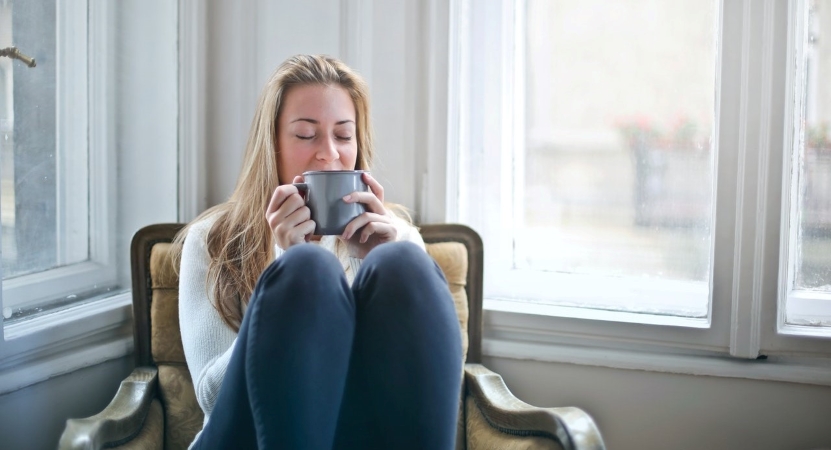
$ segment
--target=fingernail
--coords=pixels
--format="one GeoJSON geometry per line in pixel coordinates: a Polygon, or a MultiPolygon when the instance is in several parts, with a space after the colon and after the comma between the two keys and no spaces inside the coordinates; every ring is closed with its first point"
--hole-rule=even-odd
{"type": "Polygon", "coordinates": [[[345,202],[349,202],[350,201],[352,196],[351,195],[351,194],[344,196],[343,199],[345,202]]]}

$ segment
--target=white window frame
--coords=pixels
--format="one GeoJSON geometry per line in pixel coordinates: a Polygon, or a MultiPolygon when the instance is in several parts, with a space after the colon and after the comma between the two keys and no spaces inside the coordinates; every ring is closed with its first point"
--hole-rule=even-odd
{"type": "Polygon", "coordinates": [[[784,281],[779,284],[777,316],[777,329],[780,334],[797,336],[802,335],[831,338],[831,327],[826,326],[831,322],[831,293],[793,288],[796,268],[795,259],[791,261],[793,254],[791,250],[797,248],[798,227],[790,225],[798,223],[796,204],[798,196],[797,174],[798,174],[799,150],[804,144],[804,119],[794,111],[802,111],[806,100],[803,95],[798,94],[804,91],[803,78],[795,76],[803,71],[804,57],[797,57],[803,54],[804,36],[807,17],[807,9],[799,10],[798,3],[794,2],[789,7],[790,22],[795,30],[788,35],[788,55],[789,67],[787,84],[793,88],[787,92],[787,105],[794,105],[786,110],[785,127],[785,144],[790,143],[790,151],[783,152],[783,172],[782,211],[790,212],[782,215],[780,253],[780,267],[779,278],[784,281]],[[820,327],[812,325],[818,323],[826,325],[820,327]]]}
{"type": "MultiPolygon", "coordinates": [[[[485,296],[485,353],[491,356],[688,373],[813,383],[831,385],[831,376],[822,359],[831,354],[831,342],[801,331],[801,335],[789,334],[781,322],[778,294],[780,270],[780,236],[788,235],[781,228],[789,210],[782,198],[789,166],[782,148],[790,148],[792,135],[788,134],[786,112],[792,111],[789,101],[793,95],[793,69],[784,63],[793,59],[783,42],[792,43],[795,2],[739,0],[719,2],[719,43],[716,82],[719,94],[716,101],[717,164],[715,174],[717,182],[711,268],[712,301],[706,322],[648,315],[544,305],[485,296]],[[743,361],[756,359],[760,362],[749,364],[743,361]]],[[[464,110],[470,98],[493,94],[469,83],[469,72],[482,69],[483,61],[471,61],[468,42],[472,8],[489,6],[496,10],[491,16],[508,21],[486,25],[487,32],[516,37],[522,31],[510,28],[520,0],[504,0],[495,3],[453,0],[447,9],[450,25],[448,29],[448,127],[444,170],[427,174],[427,183],[444,183],[430,180],[446,176],[448,195],[444,211],[434,212],[431,221],[443,212],[446,221],[459,221],[458,187],[460,183],[458,149],[470,146],[474,133],[493,132],[484,142],[515,143],[517,134],[508,113],[499,119],[500,126],[488,130],[476,129],[464,110]]],[[[516,45],[503,38],[500,50],[484,51],[487,64],[498,64],[504,76],[517,76],[509,71],[520,66],[512,57],[516,45]]],[[[502,83],[498,94],[503,104],[492,103],[485,109],[490,112],[515,108],[509,87],[502,83]]],[[[510,209],[503,204],[503,216],[510,216],[510,209]]],[[[512,161],[503,161],[502,168],[511,167],[512,161]]],[[[494,276],[486,266],[486,280],[494,276]]]]}
{"type": "MultiPolygon", "coordinates": [[[[203,103],[205,48],[204,44],[205,8],[198,0],[126,0],[119,2],[104,0],[84,0],[88,6],[88,32],[59,27],[59,33],[81,33],[84,42],[75,42],[87,54],[85,82],[78,81],[80,70],[59,79],[59,86],[67,88],[73,78],[86,89],[88,130],[75,134],[68,122],[59,132],[59,144],[87,140],[90,149],[89,160],[89,222],[96,235],[89,242],[92,261],[75,265],[76,274],[88,270],[87,282],[129,279],[129,267],[116,267],[115,260],[127,261],[132,234],[142,226],[153,223],[191,220],[196,215],[203,192],[199,165],[194,168],[190,164],[200,160],[200,137],[204,128],[203,103]],[[94,271],[105,275],[95,279],[94,271]]],[[[0,314],[0,394],[11,392],[58,375],[128,355],[133,348],[132,315],[132,295],[129,291],[94,300],[76,302],[56,310],[4,323],[0,314]]],[[[72,219],[70,210],[61,217],[68,226],[72,219]]],[[[58,100],[58,108],[71,106],[58,100]]],[[[71,0],[58,0],[67,6],[71,0]]],[[[76,199],[67,194],[65,200],[76,199]]]]}
{"type": "Polygon", "coordinates": [[[114,168],[107,162],[110,146],[87,133],[107,128],[106,101],[102,92],[88,96],[88,68],[95,60],[96,43],[108,42],[106,25],[88,26],[88,1],[56,0],[57,49],[56,125],[57,235],[57,268],[12,278],[2,282],[2,304],[4,311],[32,307],[90,290],[94,286],[104,287],[115,283],[117,275],[113,263],[115,255],[111,242],[113,230],[108,218],[116,193],[109,175],[114,168]]]}

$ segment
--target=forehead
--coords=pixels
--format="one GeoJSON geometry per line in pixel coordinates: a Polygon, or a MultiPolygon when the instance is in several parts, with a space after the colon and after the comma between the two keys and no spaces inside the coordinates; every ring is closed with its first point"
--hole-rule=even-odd
{"type": "Polygon", "coordinates": [[[308,84],[292,87],[285,93],[279,119],[283,121],[292,121],[299,118],[313,119],[319,121],[334,120],[332,121],[355,120],[355,106],[347,90],[339,85],[308,84]]]}

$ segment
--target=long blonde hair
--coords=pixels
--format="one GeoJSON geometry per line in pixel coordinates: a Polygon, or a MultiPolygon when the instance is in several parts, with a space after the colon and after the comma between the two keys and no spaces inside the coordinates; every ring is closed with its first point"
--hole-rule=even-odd
{"type": "MultiPolygon", "coordinates": [[[[357,150],[356,169],[370,170],[374,152],[370,118],[368,88],[362,78],[339,60],[323,55],[295,55],[284,62],[276,69],[261,92],[247,142],[242,168],[235,189],[228,201],[205,211],[178,234],[174,240],[178,252],[192,224],[207,217],[215,217],[214,223],[208,234],[207,247],[210,258],[207,283],[212,287],[216,308],[225,323],[235,331],[239,331],[244,311],[259,276],[273,259],[274,236],[265,218],[265,211],[276,186],[292,180],[279,180],[278,170],[277,123],[285,95],[292,87],[313,84],[340,86],[348,92],[355,106],[357,150]]],[[[176,253],[176,268],[182,254],[176,253]]]]}

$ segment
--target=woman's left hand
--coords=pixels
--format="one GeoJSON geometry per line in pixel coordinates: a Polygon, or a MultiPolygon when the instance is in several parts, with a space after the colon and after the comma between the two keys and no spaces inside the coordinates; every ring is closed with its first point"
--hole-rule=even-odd
{"type": "Polygon", "coordinates": [[[368,173],[364,173],[362,179],[370,188],[370,192],[361,192],[357,191],[345,196],[343,200],[347,203],[363,203],[366,207],[366,212],[352,220],[346,227],[341,237],[348,243],[350,255],[363,259],[374,248],[382,243],[391,242],[397,240],[397,230],[393,224],[393,214],[384,207],[384,188],[368,173]]]}

